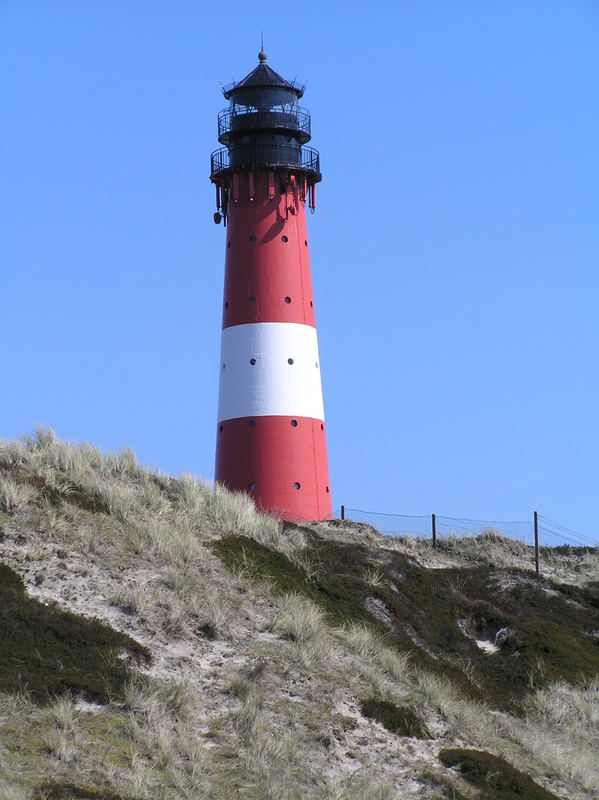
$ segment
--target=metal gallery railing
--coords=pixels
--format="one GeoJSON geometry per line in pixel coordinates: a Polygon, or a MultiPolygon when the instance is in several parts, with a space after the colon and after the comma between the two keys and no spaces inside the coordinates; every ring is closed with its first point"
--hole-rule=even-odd
{"type": "Polygon", "coordinates": [[[316,149],[309,147],[303,147],[299,150],[281,145],[268,145],[267,147],[261,148],[254,146],[235,148],[232,155],[227,148],[221,148],[211,153],[211,178],[232,168],[247,169],[251,170],[257,167],[270,168],[286,167],[299,169],[312,174],[320,179],[320,160],[319,153],[316,149]]]}
{"type": "Polygon", "coordinates": [[[311,120],[309,112],[302,108],[292,111],[261,110],[257,109],[245,108],[243,112],[237,110],[227,109],[222,110],[218,116],[218,134],[219,138],[233,132],[240,132],[258,129],[278,129],[298,131],[303,134],[305,138],[310,138],[311,132],[311,120]]]}

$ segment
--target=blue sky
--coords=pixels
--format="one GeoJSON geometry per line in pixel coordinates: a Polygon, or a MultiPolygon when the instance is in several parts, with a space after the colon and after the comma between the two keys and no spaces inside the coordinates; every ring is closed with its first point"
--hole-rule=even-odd
{"type": "Polygon", "coordinates": [[[436,1],[301,4],[168,2],[3,0],[0,9],[1,128],[0,249],[2,280],[0,437],[12,439],[40,424],[54,427],[61,437],[114,449],[130,445],[143,462],[174,474],[185,470],[211,479],[213,472],[225,232],[212,221],[214,194],[208,179],[210,152],[216,148],[216,113],[226,105],[219,86],[242,77],[256,65],[262,29],[271,67],[307,83],[303,104],[312,112],[313,145],[320,150],[323,179],[309,227],[334,505],[410,514],[431,513],[490,519],[528,519],[535,509],[596,539],[596,499],[599,476],[597,330],[599,245],[598,156],[599,3],[594,0],[436,1]]]}

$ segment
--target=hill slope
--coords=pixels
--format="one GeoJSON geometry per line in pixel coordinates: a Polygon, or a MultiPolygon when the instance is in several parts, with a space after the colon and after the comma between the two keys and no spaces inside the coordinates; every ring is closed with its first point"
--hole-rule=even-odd
{"type": "Polygon", "coordinates": [[[336,521],[306,526],[288,525],[256,512],[249,498],[207,486],[188,476],[178,480],[141,468],[130,451],[105,456],[90,446],[73,447],[42,430],[32,439],[0,444],[0,734],[0,797],[9,799],[124,798],[357,798],[588,798],[599,793],[599,561],[597,552],[555,556],[543,565],[548,577],[535,580],[528,549],[491,531],[475,540],[446,540],[434,551],[428,541],[384,538],[368,526],[336,521]]]}

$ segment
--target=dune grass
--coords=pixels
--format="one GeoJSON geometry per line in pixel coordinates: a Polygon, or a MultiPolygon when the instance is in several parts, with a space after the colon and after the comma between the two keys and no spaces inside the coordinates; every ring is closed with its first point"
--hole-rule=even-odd
{"type": "MultiPolygon", "coordinates": [[[[56,685],[43,684],[46,693],[19,694],[23,673],[12,668],[11,694],[0,694],[0,754],[9,771],[0,775],[0,793],[17,800],[37,800],[41,784],[55,791],[87,791],[89,796],[174,800],[221,796],[231,800],[275,796],[312,800],[396,800],[402,796],[403,768],[392,775],[390,761],[405,758],[413,779],[430,788],[430,798],[467,797],[462,778],[439,762],[436,768],[410,755],[413,746],[432,760],[440,743],[456,740],[502,758],[516,769],[574,786],[573,797],[599,792],[596,640],[599,585],[585,578],[579,587],[536,580],[509,565],[513,552],[497,557],[507,546],[497,534],[434,552],[416,543],[398,550],[396,541],[328,538],[324,529],[293,525],[257,512],[251,500],[187,475],[176,479],[140,466],[131,450],[109,455],[86,445],[70,446],[42,429],[21,442],[0,443],[0,531],[28,582],[73,561],[112,578],[105,599],[111,620],[118,614],[123,628],[150,633],[163,652],[203,653],[206,659],[193,675],[171,658],[168,679],[158,680],[124,668],[103,696],[93,692],[93,670],[71,676],[56,668],[56,685]],[[491,640],[501,632],[498,652],[490,655],[478,649],[476,638],[491,640]],[[371,735],[398,743],[395,749],[368,750],[371,735]],[[78,705],[78,695],[105,703],[93,709],[78,705]],[[381,721],[392,737],[369,723],[364,717],[381,721]],[[457,554],[477,567],[455,566],[457,554]],[[245,625],[252,630],[251,641],[241,644],[245,625]],[[435,571],[422,565],[435,558],[435,571]]],[[[25,605],[22,581],[11,572],[3,572],[5,589],[25,605]]],[[[33,601],[39,618],[45,621],[58,607],[33,601]]],[[[119,670],[124,662],[109,657],[124,646],[122,640],[109,649],[108,664],[119,670]]],[[[586,552],[584,571],[591,577],[595,555],[586,552]]],[[[61,630],[80,637],[69,621],[61,630]]]]}
{"type": "Polygon", "coordinates": [[[361,622],[388,638],[400,651],[413,651],[413,661],[425,669],[450,677],[471,699],[484,699],[502,709],[519,709],[531,690],[558,680],[577,682],[582,674],[591,677],[599,672],[599,652],[588,632],[599,629],[599,608],[595,590],[544,581],[531,581],[526,574],[514,574],[518,578],[509,589],[503,589],[497,571],[486,567],[426,570],[398,553],[389,553],[385,564],[377,567],[377,582],[373,585],[367,547],[309,537],[303,556],[312,560],[309,574],[299,562],[247,537],[228,535],[215,542],[212,547],[230,569],[242,570],[254,579],[268,581],[276,593],[299,593],[321,607],[331,623],[361,622]],[[478,647],[475,639],[497,640],[499,651],[490,656],[478,647]],[[373,597],[384,614],[378,615],[367,602],[373,597]]]}

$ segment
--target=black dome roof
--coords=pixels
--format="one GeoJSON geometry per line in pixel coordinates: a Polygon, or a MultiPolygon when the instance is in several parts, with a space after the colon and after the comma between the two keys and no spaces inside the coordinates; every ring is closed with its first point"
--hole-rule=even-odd
{"type": "Polygon", "coordinates": [[[290,82],[286,80],[264,63],[266,59],[264,53],[264,57],[260,59],[261,63],[257,66],[244,78],[240,81],[224,88],[223,93],[225,98],[228,99],[235,93],[240,90],[246,89],[267,88],[279,88],[293,91],[298,98],[302,97],[305,86],[299,85],[294,81],[290,82]]]}

